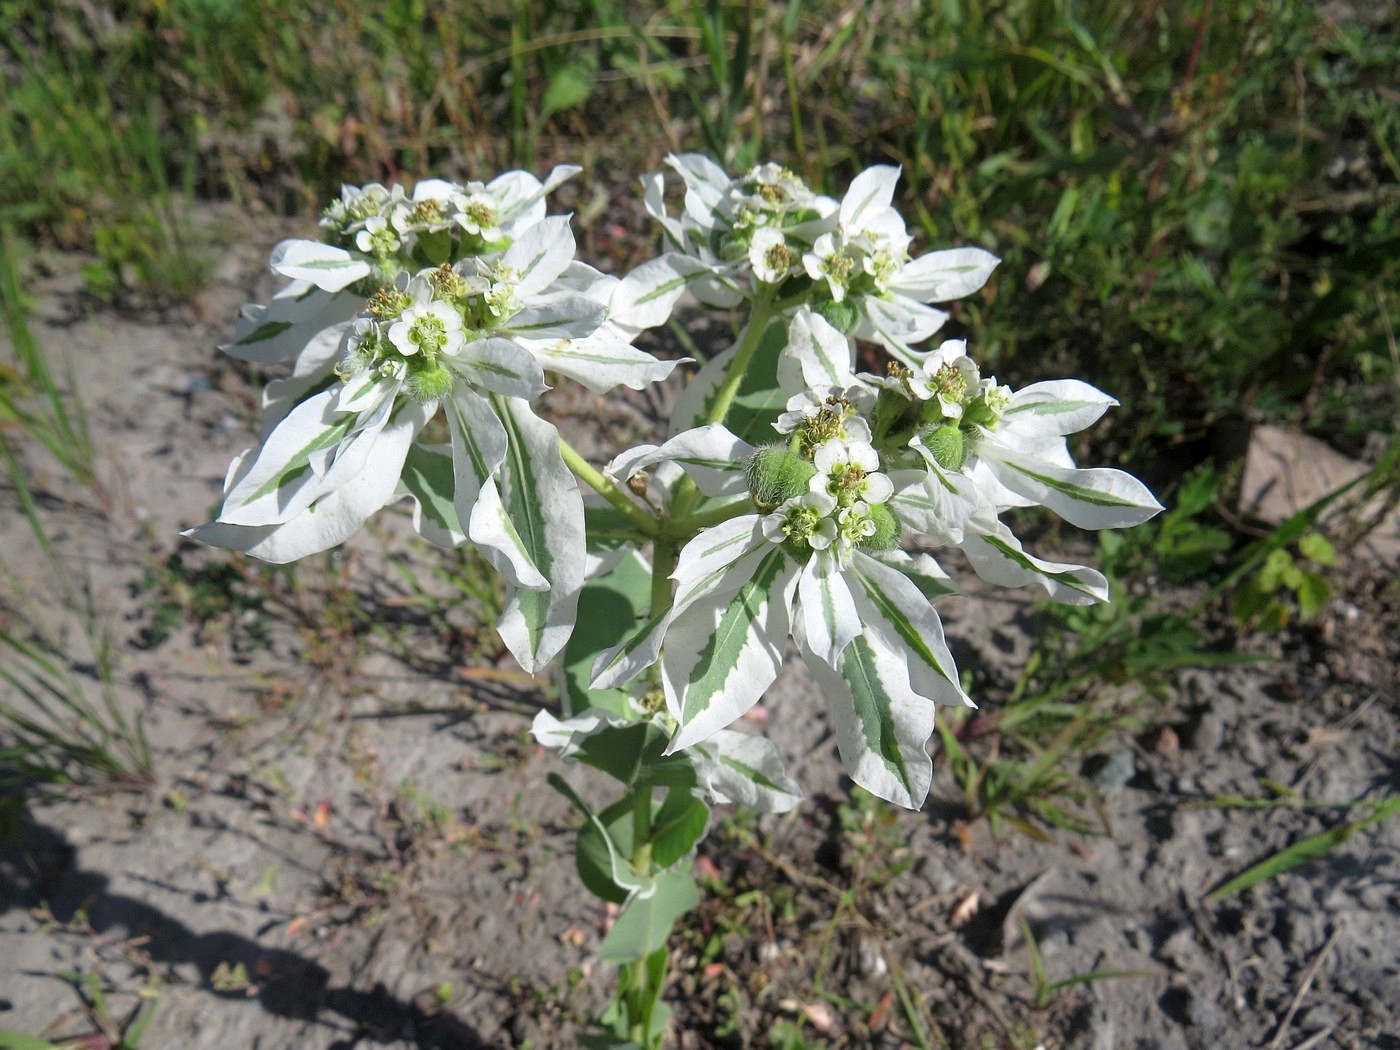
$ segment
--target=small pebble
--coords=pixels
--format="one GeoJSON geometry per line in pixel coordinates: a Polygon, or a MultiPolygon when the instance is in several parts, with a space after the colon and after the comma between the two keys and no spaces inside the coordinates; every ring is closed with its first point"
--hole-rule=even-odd
{"type": "Polygon", "coordinates": [[[1131,781],[1136,773],[1135,753],[1129,749],[1121,749],[1110,754],[1105,763],[1092,777],[1092,781],[1099,790],[1106,793],[1121,788],[1131,781]]]}

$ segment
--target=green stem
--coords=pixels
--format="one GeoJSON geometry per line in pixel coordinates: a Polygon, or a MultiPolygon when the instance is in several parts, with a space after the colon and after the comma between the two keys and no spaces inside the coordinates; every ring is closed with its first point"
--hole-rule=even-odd
{"type": "MultiPolygon", "coordinates": [[[[769,298],[759,297],[754,300],[751,314],[733,358],[729,363],[724,380],[717,390],[702,425],[710,425],[724,422],[770,322],[778,313],[769,298]]],[[[686,520],[700,500],[700,491],[688,473],[680,483],[673,503],[676,519],[686,520]]]]}
{"type": "Polygon", "coordinates": [[[770,322],[775,314],[773,304],[767,299],[761,297],[755,299],[752,313],[734,357],[730,364],[723,384],[718,388],[715,398],[705,419],[706,424],[723,423],[746,373],[752,362],[770,322]]]}
{"type": "Polygon", "coordinates": [[[753,502],[746,498],[679,519],[670,519],[662,524],[662,536],[676,536],[683,542],[691,538],[702,529],[710,527],[755,510],[753,502]]]}
{"type": "Polygon", "coordinates": [[[656,518],[640,507],[619,489],[617,485],[590,464],[561,436],[559,440],[559,449],[564,462],[578,477],[601,495],[615,508],[634,524],[643,535],[650,538],[658,534],[659,524],[656,518]]]}

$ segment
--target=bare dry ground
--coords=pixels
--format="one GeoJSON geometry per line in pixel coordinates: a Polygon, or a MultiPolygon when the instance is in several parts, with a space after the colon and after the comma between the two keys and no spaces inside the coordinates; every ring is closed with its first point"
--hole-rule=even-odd
{"type": "MultiPolygon", "coordinates": [[[[529,718],[551,694],[516,671],[466,608],[425,602],[451,588],[434,574],[444,557],[411,538],[403,516],[385,515],[341,553],[281,573],[182,543],[177,532],[208,517],[230,457],[251,441],[257,377],[216,353],[240,302],[269,295],[261,261],[281,231],[243,231],[196,310],[121,315],[85,299],[72,257],[41,258],[33,274],[38,339],[71,358],[99,443],[103,494],[76,489],[36,452],[27,463],[52,539],[92,592],[120,653],[115,677],[122,702],[144,715],[157,781],[148,791],[79,792],[35,805],[21,840],[0,846],[0,1028],[60,1039],[100,1030],[77,985],[96,974],[114,1026],[144,1002],[153,1015],[143,1047],[571,1047],[611,979],[592,959],[609,917],[576,883],[569,807],[544,782],[561,765],[528,737],[529,718]]],[[[1360,830],[1313,864],[1215,904],[1205,893],[1285,845],[1344,821],[1341,811],[1297,806],[1255,810],[1202,805],[1223,795],[1265,798],[1269,781],[1310,800],[1349,802],[1400,788],[1395,567],[1346,551],[1335,597],[1318,622],[1247,642],[1269,660],[1222,669],[1182,671],[1108,759],[1116,773],[1100,777],[1108,834],[1039,840],[962,823],[961,791],[942,765],[924,812],[901,815],[860,801],[840,775],[823,709],[794,669],[764,705],[763,721],[810,798],[779,819],[723,813],[696,861],[710,894],[672,943],[677,1041],[683,1047],[1400,1047],[1400,820],[1360,830]],[[1026,929],[1044,960],[1038,997],[1026,929]]],[[[950,599],[945,617],[960,660],[1012,679],[1036,628],[1029,594],[950,599]]],[[[12,490],[0,490],[0,549],[11,577],[11,610],[67,638],[80,670],[87,659],[78,625],[56,599],[12,490]]],[[[573,427],[646,423],[650,403],[632,395],[563,403],[573,427]]]]}

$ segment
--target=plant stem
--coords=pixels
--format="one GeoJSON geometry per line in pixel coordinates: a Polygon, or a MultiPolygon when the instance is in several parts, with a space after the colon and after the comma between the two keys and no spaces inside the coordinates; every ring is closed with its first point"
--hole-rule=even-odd
{"type": "Polygon", "coordinates": [[[706,424],[722,423],[725,419],[746,373],[751,364],[770,322],[775,314],[774,306],[767,298],[759,297],[754,300],[753,310],[733,359],[730,363],[724,382],[718,389],[705,419],[706,424]]]}
{"type": "MultiPolygon", "coordinates": [[[[702,425],[711,425],[724,422],[770,322],[778,312],[769,298],[760,296],[754,300],[751,314],[722,383],[718,388],[702,425]]],[[[699,501],[700,493],[692,478],[687,474],[680,483],[674,501],[675,519],[683,521],[687,520],[699,501]]]]}
{"type": "Polygon", "coordinates": [[[659,524],[656,518],[641,508],[619,489],[617,485],[590,464],[561,436],[559,440],[559,449],[564,462],[578,477],[601,495],[645,536],[651,539],[658,534],[659,524]]]}

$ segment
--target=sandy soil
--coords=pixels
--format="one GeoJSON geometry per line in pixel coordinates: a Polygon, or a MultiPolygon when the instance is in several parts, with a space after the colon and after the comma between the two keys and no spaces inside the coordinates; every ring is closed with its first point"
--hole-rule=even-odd
{"type": "MultiPolygon", "coordinates": [[[[550,695],[520,674],[464,609],[430,616],[410,579],[441,595],[440,555],[408,537],[402,516],[386,515],[341,552],[287,574],[239,564],[177,538],[214,508],[229,458],[250,442],[257,377],[216,353],[240,302],[269,295],[262,259],[283,230],[266,228],[226,255],[197,310],[122,315],[84,298],[73,258],[40,259],[32,283],[38,339],[71,358],[100,445],[101,495],[76,489],[36,451],[26,461],[54,542],[92,593],[117,649],[116,686],[123,705],[145,717],[157,782],[146,791],[78,792],[34,805],[20,841],[0,846],[0,1028],[61,1039],[99,1030],[71,975],[97,975],[114,1029],[142,1003],[153,1013],[142,1047],[567,1047],[603,1000],[610,975],[591,960],[609,916],[576,885],[569,808],[544,782],[561,765],[528,738],[529,717],[550,695]],[[179,581],[223,580],[214,598],[195,607],[179,581]],[[181,609],[166,638],[161,607],[181,609]]],[[[1400,788],[1395,567],[1345,552],[1336,597],[1316,623],[1245,643],[1268,661],[1174,674],[1131,733],[1106,742],[1097,758],[1108,834],[1039,840],[962,822],[961,791],[943,766],[924,813],[863,809],[840,774],[830,729],[808,683],[792,668],[763,708],[764,726],[811,797],[791,815],[757,820],[734,814],[711,834],[697,862],[712,893],[674,943],[674,1003],[681,1047],[761,1047],[844,1047],[1400,1048],[1400,819],[1361,830],[1315,863],[1216,904],[1203,895],[1259,859],[1346,819],[1344,810],[1299,807],[1247,810],[1202,805],[1222,795],[1267,798],[1269,781],[1312,801],[1349,802],[1400,788]],[[1105,970],[1121,975],[1061,986],[1037,1009],[1025,928],[1036,938],[1049,983],[1105,970]]],[[[960,661],[1012,681],[1036,630],[1029,594],[951,599],[945,615],[960,661]]],[[[91,669],[79,623],[60,603],[11,490],[0,488],[0,536],[13,612],[66,639],[79,672],[91,669]]],[[[574,424],[648,419],[649,401],[633,396],[567,403],[574,424]]],[[[576,768],[567,774],[599,800],[604,786],[576,768]]]]}

